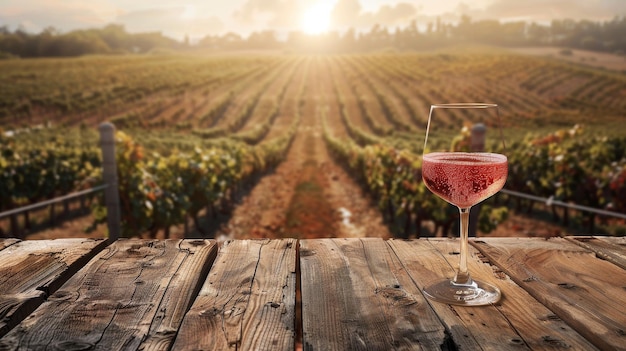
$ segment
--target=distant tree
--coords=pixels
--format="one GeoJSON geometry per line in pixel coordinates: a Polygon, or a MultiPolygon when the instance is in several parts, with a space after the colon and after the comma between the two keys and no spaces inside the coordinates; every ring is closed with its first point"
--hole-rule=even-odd
{"type": "Polygon", "coordinates": [[[217,36],[210,35],[206,35],[206,36],[200,39],[196,44],[197,47],[204,48],[216,48],[219,37],[217,36]]]}
{"type": "Polygon", "coordinates": [[[109,24],[103,28],[100,32],[100,36],[103,41],[108,45],[110,49],[116,51],[125,50],[129,50],[129,39],[130,37],[128,33],[126,33],[124,26],[119,24],[109,24]]]}
{"type": "Polygon", "coordinates": [[[241,49],[245,48],[245,42],[241,35],[233,32],[228,32],[223,36],[219,38],[218,43],[218,47],[222,49],[241,49]]]}
{"type": "Polygon", "coordinates": [[[16,55],[21,56],[24,45],[25,39],[19,36],[11,34],[0,34],[0,51],[16,55]]]}
{"type": "Polygon", "coordinates": [[[245,39],[239,34],[232,32],[221,35],[207,35],[195,44],[190,43],[187,35],[181,42],[167,37],[159,32],[129,34],[122,24],[110,24],[100,29],[76,30],[65,34],[53,27],[47,27],[38,34],[29,33],[23,26],[12,32],[6,25],[0,27],[0,51],[3,57],[75,56],[89,54],[116,53],[145,53],[158,48],[173,49],[205,48],[231,50],[252,49],[273,49],[286,48],[302,51],[332,52],[339,51],[343,52],[373,50],[390,47],[405,49],[433,48],[450,43],[468,41],[507,46],[532,45],[556,45],[565,47],[622,53],[626,53],[626,15],[604,22],[596,22],[587,20],[555,19],[549,25],[521,22],[501,22],[497,20],[475,20],[464,14],[456,24],[444,22],[439,18],[427,24],[422,32],[414,19],[407,27],[396,27],[391,33],[387,27],[376,24],[365,32],[350,28],[342,33],[334,32],[318,35],[308,35],[300,31],[290,31],[285,41],[279,40],[275,32],[269,30],[254,32],[245,39]]]}
{"type": "Polygon", "coordinates": [[[500,33],[499,44],[502,45],[513,46],[524,45],[526,42],[526,30],[527,24],[522,21],[517,21],[513,22],[509,22],[505,23],[499,25],[499,35],[500,33]]]}
{"type": "Polygon", "coordinates": [[[274,49],[278,48],[280,44],[277,39],[274,31],[266,30],[264,31],[251,33],[247,40],[247,43],[250,48],[257,49],[274,49]]]}
{"type": "Polygon", "coordinates": [[[549,26],[542,25],[532,22],[527,27],[526,36],[529,43],[533,45],[537,45],[550,44],[552,41],[551,34],[549,26]]]}
{"type": "Polygon", "coordinates": [[[129,44],[133,52],[145,53],[157,48],[176,48],[179,43],[172,39],[164,36],[159,32],[148,32],[146,33],[142,33],[134,34],[129,37],[129,44]]]}
{"type": "Polygon", "coordinates": [[[351,27],[339,38],[340,42],[339,46],[341,51],[352,51],[357,50],[358,46],[357,45],[357,38],[355,29],[351,27]]]}
{"type": "Polygon", "coordinates": [[[470,16],[466,15],[462,15],[459,23],[453,31],[453,34],[456,38],[461,39],[465,39],[470,37],[470,33],[472,32],[472,21],[470,16]]]}

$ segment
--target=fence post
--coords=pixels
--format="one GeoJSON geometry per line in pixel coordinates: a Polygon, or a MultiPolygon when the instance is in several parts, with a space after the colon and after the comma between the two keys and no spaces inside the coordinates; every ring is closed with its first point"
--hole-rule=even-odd
{"type": "Polygon", "coordinates": [[[106,122],[99,125],[99,129],[101,142],[101,146],[103,158],[103,181],[108,185],[105,191],[105,203],[107,211],[107,224],[109,232],[109,240],[114,241],[119,238],[121,231],[121,225],[120,206],[118,184],[117,167],[115,157],[115,128],[112,123],[106,122]]]}
{"type": "Polygon", "coordinates": [[[484,151],[485,142],[486,130],[487,129],[485,125],[481,123],[476,123],[478,124],[473,125],[471,129],[471,140],[470,145],[471,151],[476,152],[480,152],[484,151]]]}

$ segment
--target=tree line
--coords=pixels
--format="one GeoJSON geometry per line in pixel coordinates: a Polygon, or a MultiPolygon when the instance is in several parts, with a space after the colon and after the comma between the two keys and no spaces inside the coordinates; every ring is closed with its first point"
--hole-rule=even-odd
{"type": "Polygon", "coordinates": [[[38,34],[33,34],[19,28],[11,32],[7,26],[0,27],[0,57],[68,57],[95,54],[144,53],[157,48],[168,48],[172,49],[182,47],[183,44],[158,32],[138,33],[134,34],[128,33],[123,25],[111,24],[99,29],[76,30],[63,33],[53,27],[48,27],[38,34]]]}
{"type": "Polygon", "coordinates": [[[218,35],[208,35],[193,43],[186,37],[181,42],[168,37],[159,32],[141,33],[128,33],[123,25],[111,24],[99,29],[75,30],[64,34],[51,26],[38,34],[32,34],[20,29],[11,32],[7,26],[0,27],[0,57],[63,57],[90,54],[144,53],[156,50],[202,49],[229,50],[272,49],[323,52],[347,52],[391,49],[404,50],[430,49],[451,44],[467,42],[503,46],[557,46],[622,54],[626,53],[626,16],[616,16],[613,20],[600,22],[567,19],[553,20],[548,24],[521,21],[503,22],[496,20],[473,20],[468,16],[462,16],[458,23],[447,23],[439,20],[421,25],[414,21],[404,27],[390,28],[376,24],[366,31],[357,31],[353,27],[342,32],[334,31],[319,35],[308,35],[299,31],[293,31],[283,34],[268,30],[254,32],[246,37],[234,32],[218,35]]]}

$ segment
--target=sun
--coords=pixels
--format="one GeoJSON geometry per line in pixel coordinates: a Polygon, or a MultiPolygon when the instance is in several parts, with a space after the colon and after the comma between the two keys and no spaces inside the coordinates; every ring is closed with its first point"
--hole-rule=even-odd
{"type": "Polygon", "coordinates": [[[307,8],[304,12],[301,18],[300,25],[303,32],[312,35],[317,35],[328,31],[330,26],[330,21],[332,6],[327,2],[317,2],[317,3],[307,8]]]}

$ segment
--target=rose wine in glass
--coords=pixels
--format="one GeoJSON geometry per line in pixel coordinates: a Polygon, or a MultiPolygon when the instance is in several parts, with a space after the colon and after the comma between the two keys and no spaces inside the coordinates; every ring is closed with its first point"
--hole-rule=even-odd
{"type": "Polygon", "coordinates": [[[504,186],[508,173],[508,164],[507,157],[500,153],[504,149],[503,138],[501,146],[492,146],[497,152],[485,151],[484,135],[486,125],[499,128],[499,115],[497,105],[477,103],[435,104],[431,107],[426,135],[422,165],[422,179],[429,190],[447,202],[458,207],[460,212],[460,260],[458,269],[454,278],[441,280],[426,287],[423,291],[427,297],[433,300],[450,304],[475,306],[497,302],[501,295],[499,289],[493,285],[471,279],[467,266],[469,215],[471,207],[495,194],[504,186]],[[458,136],[454,147],[446,149],[444,145],[450,145],[454,121],[459,119],[468,119],[475,124],[477,132],[470,136],[465,134],[465,141],[458,142],[458,136]]]}

